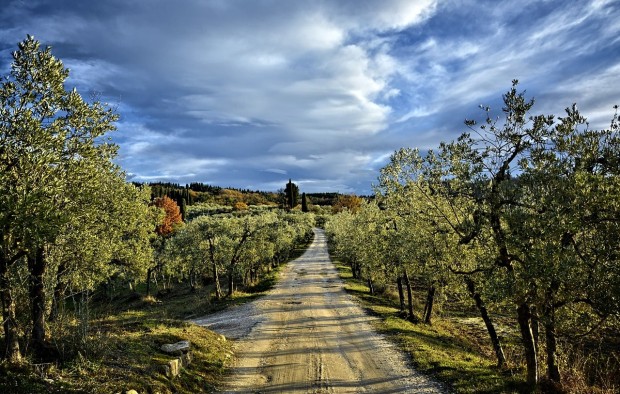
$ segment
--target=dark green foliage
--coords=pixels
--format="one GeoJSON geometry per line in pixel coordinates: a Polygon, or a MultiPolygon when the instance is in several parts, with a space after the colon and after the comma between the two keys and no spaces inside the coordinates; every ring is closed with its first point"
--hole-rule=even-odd
{"type": "Polygon", "coordinates": [[[152,199],[160,198],[166,196],[172,199],[177,202],[177,205],[181,206],[184,199],[187,205],[193,205],[193,198],[189,187],[183,187],[178,184],[174,183],[161,183],[150,183],[149,185],[151,188],[152,199]]]}
{"type": "Polygon", "coordinates": [[[199,203],[211,203],[229,205],[234,205],[234,203],[241,201],[249,205],[265,205],[278,203],[278,193],[244,189],[226,188],[199,183],[191,183],[188,185],[182,186],[176,183],[153,182],[148,184],[152,192],[152,199],[158,198],[166,196],[176,201],[179,206],[183,205],[181,200],[185,199],[186,205],[190,206],[199,203]],[[243,197],[240,200],[230,201],[230,196],[231,192],[238,194],[243,197]]]}
{"type": "Polygon", "coordinates": [[[308,206],[307,197],[305,193],[302,193],[302,212],[308,212],[309,210],[308,206]]]}
{"type": "Polygon", "coordinates": [[[289,181],[287,184],[285,189],[286,203],[287,208],[290,209],[294,208],[297,204],[298,199],[299,195],[299,189],[297,185],[295,184],[289,179],[289,181]]]}
{"type": "Polygon", "coordinates": [[[192,183],[191,183],[185,188],[198,192],[205,192],[213,194],[219,193],[219,192],[222,188],[218,186],[214,186],[202,183],[196,182],[192,183]]]}
{"type": "Polygon", "coordinates": [[[186,217],[187,204],[186,201],[188,201],[184,198],[182,198],[180,208],[181,215],[182,217],[182,221],[185,221],[186,217]]]}

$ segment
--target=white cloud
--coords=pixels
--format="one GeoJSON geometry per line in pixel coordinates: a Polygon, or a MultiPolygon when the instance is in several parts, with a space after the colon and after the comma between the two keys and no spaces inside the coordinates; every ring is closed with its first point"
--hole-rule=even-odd
{"type": "Polygon", "coordinates": [[[399,30],[421,22],[427,18],[435,11],[437,4],[437,0],[418,0],[414,1],[408,0],[347,0],[349,1],[325,2],[326,7],[331,8],[332,18],[342,25],[355,32],[366,32],[374,30],[378,31],[399,30]]]}
{"type": "MultiPolygon", "coordinates": [[[[121,144],[121,161],[129,171],[144,179],[174,179],[174,174],[199,181],[218,181],[234,187],[233,181],[258,188],[283,187],[282,179],[295,176],[303,186],[352,190],[357,181],[373,180],[373,171],[384,162],[388,151],[405,145],[436,146],[437,141],[450,137],[454,124],[461,124],[461,107],[474,107],[490,97],[498,99],[516,77],[528,91],[543,92],[566,107],[573,96],[589,117],[604,118],[604,109],[614,104],[619,73],[617,55],[609,54],[620,42],[620,20],[617,2],[600,0],[565,6],[560,2],[527,0],[517,7],[510,1],[483,3],[471,0],[446,3],[430,0],[249,1],[202,0],[133,2],[118,0],[89,3],[61,0],[53,3],[12,1],[0,10],[0,41],[5,47],[24,38],[26,32],[50,44],[72,71],[70,83],[83,87],[82,94],[95,89],[120,104],[121,123],[116,137],[121,144]]],[[[554,108],[541,100],[540,109],[554,108]]]]}

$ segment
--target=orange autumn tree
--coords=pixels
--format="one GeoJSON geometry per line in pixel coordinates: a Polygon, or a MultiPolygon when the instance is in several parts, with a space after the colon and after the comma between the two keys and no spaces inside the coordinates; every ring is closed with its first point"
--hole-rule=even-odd
{"type": "Polygon", "coordinates": [[[177,226],[182,223],[182,216],[178,204],[173,200],[166,196],[160,197],[162,198],[157,198],[153,201],[153,205],[163,209],[165,213],[165,216],[160,224],[156,226],[155,230],[158,236],[167,236],[172,233],[177,226]]]}
{"type": "Polygon", "coordinates": [[[180,208],[174,200],[166,196],[158,198],[154,199],[152,205],[161,208],[164,212],[164,216],[160,223],[156,226],[155,231],[158,236],[156,238],[153,243],[154,253],[154,258],[153,265],[147,269],[146,284],[146,293],[149,297],[151,288],[151,277],[162,271],[165,261],[160,257],[165,247],[165,242],[169,235],[173,233],[177,227],[181,226],[183,222],[180,208]]]}
{"type": "Polygon", "coordinates": [[[337,213],[341,212],[346,209],[352,213],[356,213],[360,210],[363,200],[363,199],[355,195],[339,195],[336,201],[332,206],[332,212],[337,213]]]}

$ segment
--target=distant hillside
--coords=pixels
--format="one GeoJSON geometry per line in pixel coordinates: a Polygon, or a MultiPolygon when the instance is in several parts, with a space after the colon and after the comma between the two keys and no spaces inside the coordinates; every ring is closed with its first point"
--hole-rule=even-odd
{"type": "MultiPolygon", "coordinates": [[[[255,190],[231,188],[227,188],[196,182],[184,185],[176,183],[164,182],[153,182],[148,184],[151,189],[151,194],[152,198],[156,198],[166,196],[176,201],[180,207],[184,199],[186,205],[193,205],[199,203],[208,203],[232,206],[239,202],[242,202],[248,205],[282,205],[285,200],[284,191],[276,192],[270,192],[255,190]]],[[[322,206],[332,206],[339,199],[340,193],[333,192],[331,193],[305,193],[311,205],[322,206]]]]}

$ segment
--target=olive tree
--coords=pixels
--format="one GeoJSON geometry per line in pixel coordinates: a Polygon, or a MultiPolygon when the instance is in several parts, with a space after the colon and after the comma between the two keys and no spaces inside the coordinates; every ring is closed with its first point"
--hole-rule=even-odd
{"type": "MultiPolygon", "coordinates": [[[[75,229],[85,230],[85,226],[94,225],[83,236],[95,236],[94,222],[122,221],[125,210],[139,209],[143,202],[137,193],[132,200],[119,203],[115,198],[123,193],[124,174],[112,161],[118,148],[105,137],[107,133],[114,130],[117,116],[111,108],[98,101],[86,102],[75,89],[69,91],[64,85],[70,73],[60,60],[53,56],[49,47],[42,49],[39,42],[29,35],[14,51],[10,74],[2,78],[0,86],[0,223],[3,232],[0,247],[0,293],[2,298],[5,341],[5,357],[16,362],[20,357],[15,320],[15,302],[12,296],[10,269],[16,264],[25,264],[29,274],[29,293],[32,327],[32,340],[35,351],[47,349],[45,320],[46,310],[45,278],[52,264],[51,256],[61,243],[67,245],[75,229]],[[117,201],[124,209],[113,209],[117,201]]],[[[85,244],[102,250],[105,246],[92,241],[85,244]]]]}

